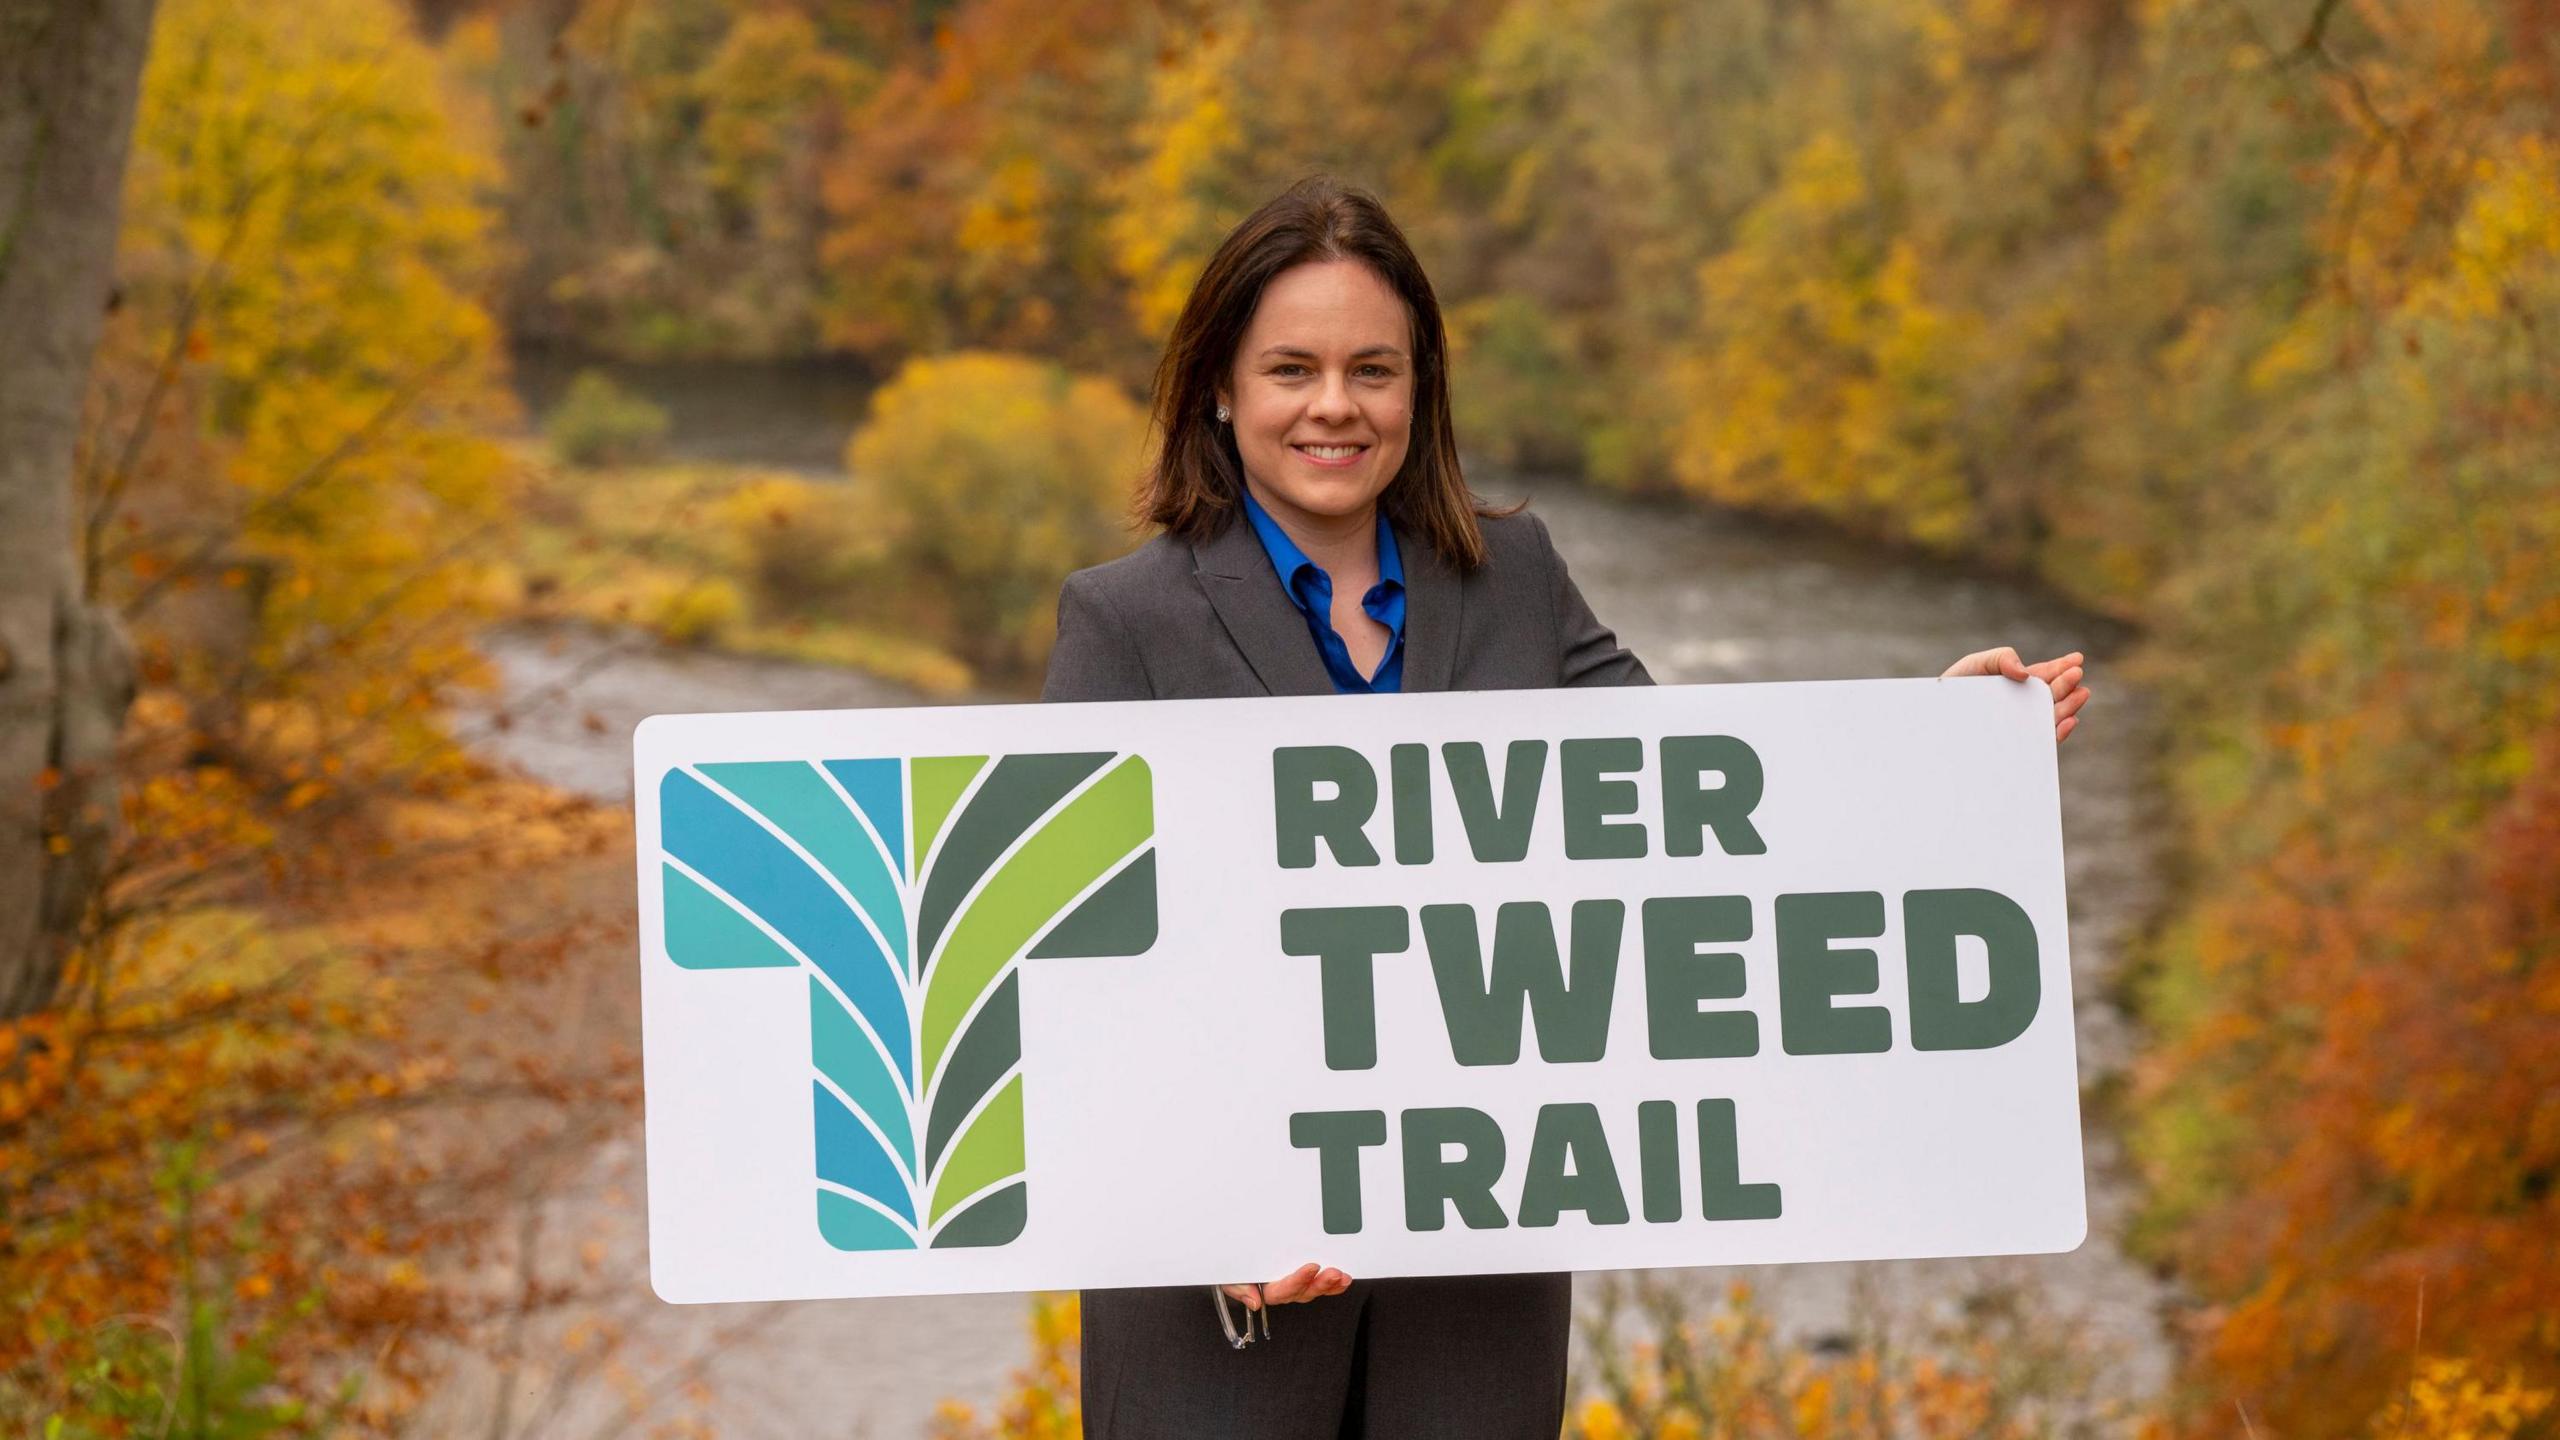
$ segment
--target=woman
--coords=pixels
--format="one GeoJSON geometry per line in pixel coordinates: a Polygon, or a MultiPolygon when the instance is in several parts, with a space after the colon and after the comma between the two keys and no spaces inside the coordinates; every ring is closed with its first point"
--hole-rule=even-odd
{"type": "MultiPolygon", "coordinates": [[[[1076,701],[1651,684],[1644,666],[1591,614],[1537,516],[1476,501],[1460,472],[1450,412],[1445,333],[1431,288],[1405,239],[1372,195],[1321,177],[1301,182],[1260,209],[1228,235],[1194,287],[1155,376],[1154,417],[1162,447],[1143,486],[1138,509],[1164,532],[1129,556],[1067,578],[1043,699],[1076,701]]],[[[1569,1274],[1384,1279],[1354,1286],[1340,1270],[1311,1263],[1268,1283],[1222,1287],[1269,1326],[1268,1306],[1303,1306],[1270,1342],[1240,1349],[1221,1333],[1222,1302],[1200,1286],[1084,1293],[1084,1409],[1088,1435],[1108,1440],[1207,1437],[1554,1437],[1561,1431],[1571,1287],[1569,1274]]],[[[2052,689],[2058,737],[2069,734],[2087,697],[2077,654],[2029,667],[2005,647],[1964,657],[1946,672],[2040,680],[2052,689]]]]}

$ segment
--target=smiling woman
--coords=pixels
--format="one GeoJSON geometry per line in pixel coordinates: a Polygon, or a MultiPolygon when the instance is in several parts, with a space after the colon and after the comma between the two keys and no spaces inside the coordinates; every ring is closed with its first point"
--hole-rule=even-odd
{"type": "MultiPolygon", "coordinates": [[[[1130,556],[1067,577],[1043,699],[1087,701],[1651,684],[1644,666],[1593,616],[1536,516],[1479,501],[1461,474],[1451,416],[1446,334],[1432,288],[1402,233],[1368,193],[1319,176],[1292,187],[1239,224],[1210,259],[1185,306],[1156,373],[1153,420],[1161,439],[1137,509],[1165,531],[1130,556]]],[[[1566,1274],[1385,1278],[1354,1284],[1342,1271],[1311,1262],[1266,1284],[1086,1292],[1083,1311],[1085,1433],[1100,1440],[1373,1436],[1551,1440],[1561,1430],[1572,1283],[1566,1274]],[[1261,1342],[1222,1328],[1224,1294],[1261,1316],[1261,1342]],[[1268,1310],[1286,1303],[1297,1312],[1273,1338],[1268,1310]]],[[[1999,673],[2052,685],[2062,729],[2083,699],[2076,656],[2028,668],[2006,649],[1969,656],[1948,673],[1999,673]]],[[[1234,1036],[1239,1056],[1307,1037],[1234,1036]]],[[[1276,1176],[1238,1175],[1237,1184],[1281,1183],[1276,1176]]],[[[1247,940],[1278,956],[1278,935],[1247,940]]]]}

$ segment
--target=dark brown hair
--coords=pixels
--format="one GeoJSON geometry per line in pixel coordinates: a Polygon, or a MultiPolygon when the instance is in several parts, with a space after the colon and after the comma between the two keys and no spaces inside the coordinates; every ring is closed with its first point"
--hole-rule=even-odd
{"type": "Polygon", "coordinates": [[[1487,506],[1470,492],[1460,467],[1450,410],[1446,333],[1433,291],[1407,240],[1373,193],[1319,174],[1301,180],[1259,208],[1228,234],[1197,279],[1159,362],[1154,381],[1153,424],[1161,440],[1136,502],[1141,517],[1188,541],[1212,538],[1240,515],[1245,475],[1231,428],[1215,420],[1216,390],[1224,381],[1265,288],[1274,277],[1302,263],[1351,259],[1370,268],[1402,299],[1411,321],[1415,383],[1412,435],[1402,467],[1378,502],[1400,532],[1423,537],[1440,556],[1461,570],[1473,570],[1488,557],[1477,517],[1512,513],[1487,506]]]}

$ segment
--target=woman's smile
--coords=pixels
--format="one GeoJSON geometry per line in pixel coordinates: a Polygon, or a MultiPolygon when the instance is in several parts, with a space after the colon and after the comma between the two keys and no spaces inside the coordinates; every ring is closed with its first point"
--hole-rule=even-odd
{"type": "Polygon", "coordinates": [[[1313,464],[1330,469],[1346,468],[1355,463],[1370,447],[1364,444],[1302,444],[1291,446],[1299,456],[1313,464]]]}

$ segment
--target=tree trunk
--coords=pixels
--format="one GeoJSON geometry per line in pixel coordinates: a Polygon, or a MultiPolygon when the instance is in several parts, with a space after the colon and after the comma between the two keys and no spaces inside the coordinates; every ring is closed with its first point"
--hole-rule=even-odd
{"type": "Polygon", "coordinates": [[[74,458],[82,407],[112,281],[122,183],[155,0],[0,0],[0,1021],[50,1005],[104,862],[116,805],[112,752],[133,687],[130,653],[114,615],[88,602],[75,535],[74,458]]]}

